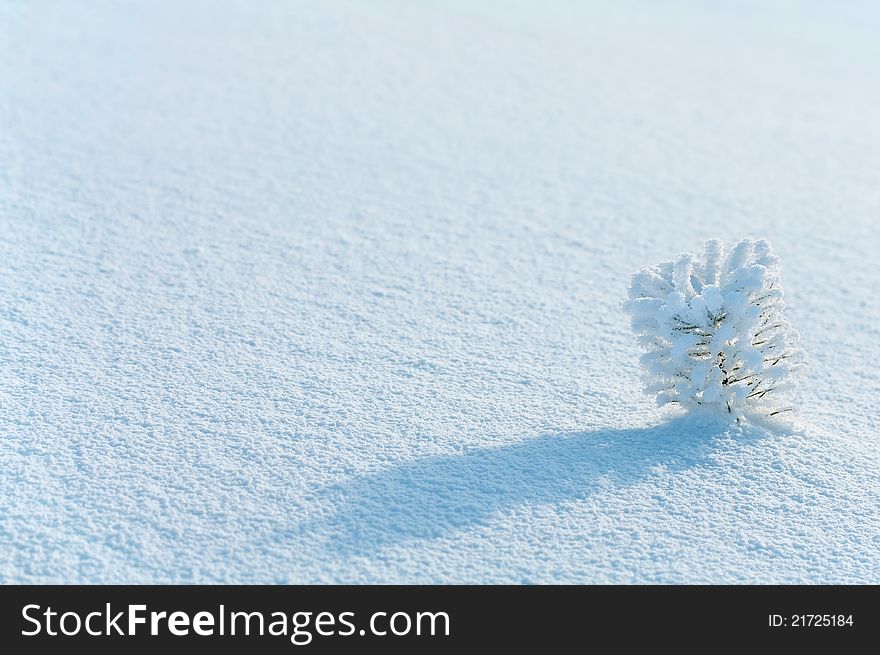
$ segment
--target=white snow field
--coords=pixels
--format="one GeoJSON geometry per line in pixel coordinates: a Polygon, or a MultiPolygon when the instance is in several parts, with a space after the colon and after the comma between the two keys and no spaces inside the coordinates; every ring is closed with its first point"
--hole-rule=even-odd
{"type": "Polygon", "coordinates": [[[79,583],[477,582],[482,583],[880,583],[880,306],[876,296],[880,274],[880,6],[872,2],[429,2],[425,1],[169,2],[4,2],[0,11],[0,582],[79,583]],[[622,308],[633,271],[720,238],[729,243],[748,236],[769,239],[781,261],[789,321],[799,331],[810,361],[791,428],[768,430],[661,410],[643,392],[637,364],[641,351],[622,308]]]}

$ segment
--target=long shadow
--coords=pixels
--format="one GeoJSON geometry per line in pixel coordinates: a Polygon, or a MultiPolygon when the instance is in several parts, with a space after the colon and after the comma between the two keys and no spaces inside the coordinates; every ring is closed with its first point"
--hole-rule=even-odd
{"type": "Polygon", "coordinates": [[[427,458],[361,477],[326,490],[337,507],[335,514],[304,529],[319,529],[328,536],[327,548],[346,554],[366,554],[381,546],[413,539],[434,538],[487,521],[488,517],[528,502],[556,503],[590,496],[608,482],[621,487],[639,482],[660,465],[668,471],[691,467],[706,459],[715,440],[729,425],[686,415],[652,427],[629,429],[608,429],[536,437],[505,446],[474,449],[457,455],[427,458]]]}

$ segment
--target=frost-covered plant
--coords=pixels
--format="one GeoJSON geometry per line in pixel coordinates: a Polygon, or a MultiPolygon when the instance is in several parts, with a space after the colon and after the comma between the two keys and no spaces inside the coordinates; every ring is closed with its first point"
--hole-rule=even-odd
{"type": "Polygon", "coordinates": [[[657,396],[658,404],[677,403],[689,407],[715,408],[738,418],[754,413],[772,416],[793,408],[783,403],[783,393],[795,383],[793,374],[804,364],[804,352],[797,346],[798,334],[783,318],[783,293],[779,279],[779,263],[766,240],[741,240],[726,255],[721,240],[707,240],[704,258],[689,254],[679,255],[675,260],[644,268],[633,276],[625,309],[631,314],[633,328],[647,352],[640,359],[645,372],[646,392],[657,396]]]}

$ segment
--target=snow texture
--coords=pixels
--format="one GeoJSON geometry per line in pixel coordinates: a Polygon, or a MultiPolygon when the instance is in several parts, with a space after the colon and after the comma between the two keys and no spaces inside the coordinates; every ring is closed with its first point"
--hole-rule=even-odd
{"type": "Polygon", "coordinates": [[[794,375],[804,364],[804,351],[795,345],[800,337],[784,318],[783,292],[779,276],[779,262],[766,240],[741,239],[726,256],[721,240],[711,239],[706,242],[705,256],[701,259],[690,253],[683,253],[674,260],[643,269],[633,276],[625,309],[632,315],[632,325],[642,345],[649,350],[640,359],[646,374],[646,393],[655,394],[659,405],[678,404],[687,407],[726,413],[739,420],[755,414],[772,417],[794,409],[778,401],[794,384],[794,375]]]}
{"type": "Polygon", "coordinates": [[[748,2],[353,2],[50,2],[0,4],[0,582],[867,582],[880,583],[880,457],[876,400],[880,394],[880,306],[876,303],[880,230],[880,16],[877,3],[748,2]],[[745,236],[768,238],[784,265],[787,320],[799,330],[811,364],[797,392],[794,428],[774,430],[656,406],[641,392],[638,345],[621,308],[633,271],[682,251],[698,252],[710,236],[732,243],[745,236]]]}

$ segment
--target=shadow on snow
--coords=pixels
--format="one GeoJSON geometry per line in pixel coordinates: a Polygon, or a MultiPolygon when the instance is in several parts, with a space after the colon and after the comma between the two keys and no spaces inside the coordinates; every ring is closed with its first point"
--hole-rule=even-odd
{"type": "MultiPolygon", "coordinates": [[[[607,484],[617,487],[631,485],[660,471],[682,470],[699,464],[712,452],[714,439],[730,429],[730,424],[684,415],[652,427],[628,429],[604,429],[531,438],[513,444],[467,450],[460,454],[422,459],[370,474],[327,489],[338,511],[318,524],[300,528],[319,529],[328,536],[327,548],[346,554],[370,554],[378,547],[414,539],[435,538],[485,522],[491,515],[503,514],[525,503],[555,503],[588,497],[607,484]]],[[[750,435],[739,430],[740,436],[760,438],[760,431],[750,435]]]]}

